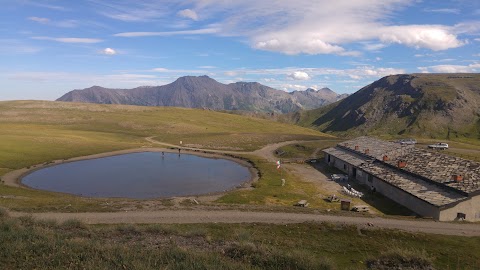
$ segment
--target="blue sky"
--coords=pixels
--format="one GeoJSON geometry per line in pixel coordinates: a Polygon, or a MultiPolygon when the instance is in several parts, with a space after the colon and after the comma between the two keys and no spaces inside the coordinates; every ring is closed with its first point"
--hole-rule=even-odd
{"type": "Polygon", "coordinates": [[[68,91],[98,85],[106,87],[125,88],[147,85],[164,85],[184,75],[207,75],[223,83],[242,81],[256,81],[275,88],[289,91],[328,87],[339,93],[351,93],[384,76],[397,73],[441,72],[480,72],[480,1],[453,0],[449,1],[389,0],[294,0],[187,0],[183,1],[163,0],[110,1],[94,0],[0,0],[0,100],[29,99],[53,100],[68,91]]]}

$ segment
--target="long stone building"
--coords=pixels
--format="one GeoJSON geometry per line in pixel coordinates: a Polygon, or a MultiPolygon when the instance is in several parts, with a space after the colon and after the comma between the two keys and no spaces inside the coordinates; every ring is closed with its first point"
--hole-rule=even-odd
{"type": "Polygon", "coordinates": [[[384,141],[369,137],[361,137],[341,143],[334,147],[324,150],[326,163],[348,174],[350,178],[355,180],[368,187],[373,191],[378,192],[424,217],[430,217],[442,221],[450,221],[462,219],[470,221],[480,221],[480,163],[473,161],[447,155],[434,151],[416,148],[412,145],[401,145],[397,143],[384,141]]]}

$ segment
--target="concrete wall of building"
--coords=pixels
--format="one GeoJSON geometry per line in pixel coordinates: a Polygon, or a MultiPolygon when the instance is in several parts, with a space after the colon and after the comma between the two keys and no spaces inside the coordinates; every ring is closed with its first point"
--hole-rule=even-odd
{"type": "Polygon", "coordinates": [[[328,161],[329,155],[330,154],[326,154],[325,157],[325,162],[331,166],[332,167],[334,167],[340,170],[346,174],[350,175],[352,173],[350,173],[352,166],[349,164],[331,155],[330,156],[330,161],[328,161]]]}
{"type": "Polygon", "coordinates": [[[422,216],[427,217],[431,217],[437,220],[440,218],[440,212],[439,208],[428,203],[406,192],[401,189],[391,185],[375,177],[370,178],[373,181],[369,181],[367,176],[366,184],[371,188],[375,188],[376,192],[378,192],[388,198],[422,216]]]}
{"type": "Polygon", "coordinates": [[[440,216],[439,221],[451,221],[458,220],[457,215],[459,213],[465,214],[465,220],[470,221],[480,221],[480,195],[471,198],[465,201],[461,202],[455,206],[451,208],[445,209],[440,212],[440,216]]]}
{"type": "MultiPolygon", "coordinates": [[[[480,221],[480,195],[478,195],[460,203],[451,208],[441,210],[437,207],[419,199],[418,198],[367,173],[357,168],[356,176],[355,178],[358,182],[371,188],[375,188],[375,190],[384,196],[406,207],[419,215],[426,217],[431,217],[437,220],[444,221],[452,221],[457,220],[457,213],[464,213],[467,221],[480,221]]],[[[330,155],[330,161],[328,154],[325,154],[325,162],[331,166],[336,168],[352,177],[354,166],[339,159],[334,156],[330,155]]]]}

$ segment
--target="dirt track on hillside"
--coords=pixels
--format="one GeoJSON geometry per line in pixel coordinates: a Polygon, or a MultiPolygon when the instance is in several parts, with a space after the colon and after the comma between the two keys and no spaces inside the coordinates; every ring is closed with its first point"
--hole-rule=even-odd
{"type": "Polygon", "coordinates": [[[89,224],[111,224],[128,223],[147,224],[152,223],[175,224],[214,223],[260,223],[279,224],[313,222],[327,222],[337,224],[354,225],[361,228],[372,229],[382,228],[389,229],[397,229],[410,232],[417,232],[447,235],[472,236],[480,236],[480,226],[477,224],[459,224],[429,221],[388,219],[371,217],[358,217],[312,214],[283,213],[275,212],[249,212],[230,210],[217,210],[213,211],[205,210],[182,210],[170,210],[149,212],[141,211],[121,212],[99,213],[35,213],[31,214],[11,212],[10,215],[15,217],[24,216],[32,216],[36,218],[54,220],[61,222],[71,219],[76,219],[89,224]]]}

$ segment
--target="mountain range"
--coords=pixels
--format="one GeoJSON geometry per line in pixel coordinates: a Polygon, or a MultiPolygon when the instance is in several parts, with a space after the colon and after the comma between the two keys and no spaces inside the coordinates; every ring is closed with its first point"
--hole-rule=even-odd
{"type": "Polygon", "coordinates": [[[317,109],[295,113],[293,117],[298,124],[314,128],[321,131],[348,136],[371,134],[376,135],[409,135],[427,138],[440,138],[453,139],[457,137],[466,137],[480,139],[480,74],[402,74],[384,77],[364,87],[355,93],[340,101],[317,109]]]}
{"type": "Polygon", "coordinates": [[[139,87],[132,89],[112,89],[95,86],[80,90],[73,90],[62,96],[57,101],[111,104],[120,104],[150,106],[169,106],[218,110],[230,110],[283,113],[289,113],[301,110],[315,109],[339,100],[348,95],[339,95],[326,87],[319,90],[309,89],[302,91],[287,92],[269,87],[256,82],[240,82],[228,84],[223,84],[207,76],[184,76],[169,84],[161,86],[139,87]]]}

